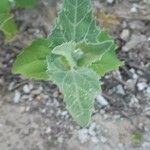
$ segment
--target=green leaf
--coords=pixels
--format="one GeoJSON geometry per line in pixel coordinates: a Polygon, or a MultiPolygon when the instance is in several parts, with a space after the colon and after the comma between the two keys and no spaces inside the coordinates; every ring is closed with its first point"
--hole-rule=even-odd
{"type": "Polygon", "coordinates": [[[57,84],[60,89],[64,94],[64,100],[67,106],[67,108],[71,115],[74,119],[80,126],[85,127],[89,123],[94,104],[94,100],[96,96],[97,93],[100,92],[100,88],[99,79],[95,72],[90,69],[86,68],[81,68],[77,70],[70,69],[72,70],[67,69],[64,65],[62,65],[60,57],[54,60],[53,60],[50,55],[47,60],[48,66],[48,70],[49,80],[53,81],[56,85],[57,84]]]}
{"type": "Polygon", "coordinates": [[[14,0],[16,4],[17,7],[24,7],[22,8],[27,7],[32,7],[36,4],[37,0],[14,0]]]}
{"type": "Polygon", "coordinates": [[[71,68],[73,68],[77,66],[77,61],[73,56],[74,53],[72,52],[74,52],[76,48],[76,44],[73,42],[67,42],[69,43],[65,43],[61,45],[54,48],[52,52],[54,54],[60,55],[65,57],[69,64],[71,68]]]}
{"type": "Polygon", "coordinates": [[[57,46],[62,44],[63,43],[71,41],[78,42],[85,40],[85,41],[89,41],[93,42],[95,41],[98,34],[98,30],[96,26],[95,19],[92,14],[92,11],[91,0],[64,0],[63,8],[59,14],[58,19],[57,19],[55,28],[49,36],[49,40],[53,42],[54,46],[57,46]]]}
{"type": "Polygon", "coordinates": [[[78,66],[82,67],[81,66],[89,67],[92,63],[96,62],[101,59],[106,52],[109,51],[110,47],[112,46],[113,42],[112,40],[107,40],[102,42],[96,43],[90,43],[92,42],[88,43],[84,42],[78,44],[77,47],[78,48],[80,48],[84,54],[84,55],[78,62],[78,66]]]}
{"type": "Polygon", "coordinates": [[[48,56],[49,43],[47,39],[38,39],[34,41],[33,42],[30,46],[29,46],[24,49],[22,53],[19,54],[13,66],[12,71],[14,73],[21,74],[27,77],[35,79],[46,80],[48,79],[48,76],[46,72],[47,68],[46,59],[47,54],[48,56]]]}
{"type": "Polygon", "coordinates": [[[0,30],[4,32],[5,35],[7,40],[10,40],[13,36],[16,31],[17,31],[15,23],[13,19],[12,15],[11,15],[8,13],[2,13],[4,14],[0,14],[0,30]]]}
{"type": "Polygon", "coordinates": [[[10,11],[10,7],[9,2],[8,0],[0,0],[0,14],[3,13],[8,13],[10,11]]]}
{"type": "Polygon", "coordinates": [[[97,72],[97,74],[101,75],[99,76],[104,76],[107,72],[111,71],[116,70],[120,67],[119,66],[123,65],[123,62],[122,62],[117,58],[115,48],[116,47],[114,44],[106,54],[105,52],[105,56],[104,54],[100,61],[98,61],[92,64],[91,67],[93,70],[97,72]]]}
{"type": "MultiPolygon", "coordinates": [[[[107,72],[111,71],[116,70],[120,67],[119,66],[123,65],[123,61],[122,63],[117,57],[116,52],[116,47],[117,47],[115,43],[113,41],[113,43],[106,52],[106,53],[103,54],[105,55],[102,55],[101,59],[98,61],[92,64],[90,67],[92,69],[98,74],[101,76],[104,76],[107,72]]],[[[98,41],[101,42],[106,41],[104,40],[110,39],[110,40],[112,39],[108,34],[107,32],[101,32],[97,38],[98,41]]]]}

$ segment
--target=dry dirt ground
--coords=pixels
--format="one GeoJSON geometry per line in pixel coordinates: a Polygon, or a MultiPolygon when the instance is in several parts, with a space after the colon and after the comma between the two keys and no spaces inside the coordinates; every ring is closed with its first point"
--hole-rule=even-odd
{"type": "Polygon", "coordinates": [[[4,39],[2,33],[0,36],[0,150],[92,150],[150,150],[150,8],[150,0],[118,0],[111,2],[111,0],[106,1],[102,0],[97,1],[95,0],[93,4],[98,23],[106,27],[114,37],[119,46],[117,53],[119,58],[126,63],[117,71],[112,72],[106,75],[103,79],[103,92],[101,97],[95,101],[95,110],[93,113],[91,124],[86,128],[79,128],[69,115],[62,100],[62,96],[57,87],[51,83],[40,81],[32,81],[11,73],[11,67],[17,55],[23,47],[27,45],[34,39],[38,37],[46,37],[52,24],[52,21],[56,13],[54,7],[55,3],[44,1],[39,3],[35,9],[17,9],[12,11],[15,16],[15,20],[18,26],[18,33],[10,43],[4,44],[4,39]]]}

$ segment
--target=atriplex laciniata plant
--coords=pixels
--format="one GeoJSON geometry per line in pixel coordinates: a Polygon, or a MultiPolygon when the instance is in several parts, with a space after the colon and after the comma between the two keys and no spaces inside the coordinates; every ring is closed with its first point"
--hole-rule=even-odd
{"type": "Polygon", "coordinates": [[[32,43],[29,47],[25,48],[21,54],[17,58],[16,62],[14,63],[12,71],[15,73],[20,73],[27,77],[35,79],[45,80],[49,80],[56,84],[64,95],[64,101],[70,114],[79,125],[83,127],[89,123],[92,112],[94,105],[94,100],[97,95],[101,90],[99,79],[107,72],[118,68],[122,64],[117,58],[115,52],[116,46],[112,38],[105,32],[96,26],[95,19],[92,14],[92,8],[90,0],[64,0],[63,6],[61,10],[57,19],[55,27],[49,35],[47,39],[38,39],[32,43]]]}

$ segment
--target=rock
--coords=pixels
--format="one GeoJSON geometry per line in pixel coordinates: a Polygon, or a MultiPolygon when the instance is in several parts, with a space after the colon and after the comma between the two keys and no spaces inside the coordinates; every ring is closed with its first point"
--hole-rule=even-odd
{"type": "Polygon", "coordinates": [[[114,0],[107,0],[108,5],[109,4],[113,4],[114,2],[114,0]]]}
{"type": "Polygon", "coordinates": [[[133,94],[130,100],[129,106],[132,107],[134,107],[139,108],[140,106],[139,105],[139,101],[133,94]]]}
{"type": "Polygon", "coordinates": [[[132,7],[130,10],[131,13],[137,13],[138,11],[139,10],[135,7],[132,7]]]}
{"type": "Polygon", "coordinates": [[[47,127],[45,131],[46,134],[50,134],[51,132],[51,128],[49,127],[47,127]]]}
{"type": "Polygon", "coordinates": [[[146,89],[146,93],[149,94],[150,94],[150,87],[149,87],[146,89]]]}
{"type": "Polygon", "coordinates": [[[91,138],[91,141],[96,144],[100,141],[99,140],[98,138],[94,136],[94,137],[91,138]]]}
{"type": "Polygon", "coordinates": [[[103,96],[99,95],[96,97],[97,102],[103,107],[108,106],[110,104],[108,102],[103,96]]]}
{"type": "Polygon", "coordinates": [[[142,146],[143,148],[143,150],[149,150],[150,149],[150,145],[149,142],[143,142],[142,146]]]}
{"type": "Polygon", "coordinates": [[[27,85],[27,84],[23,86],[23,92],[26,94],[30,93],[30,92],[33,87],[31,85],[27,85]]]}
{"type": "Polygon", "coordinates": [[[128,88],[132,90],[133,92],[135,89],[136,80],[130,79],[126,81],[127,87],[125,88],[128,88]]]}
{"type": "Polygon", "coordinates": [[[96,130],[95,132],[96,128],[96,123],[92,123],[89,128],[89,131],[88,131],[91,136],[95,136],[96,134],[96,130]]]}
{"type": "Polygon", "coordinates": [[[117,86],[116,87],[116,93],[118,94],[125,95],[125,92],[122,85],[121,84],[117,86]]]}
{"type": "Polygon", "coordinates": [[[59,136],[61,137],[58,137],[57,141],[60,143],[63,143],[64,140],[63,137],[59,136]]]}
{"type": "Polygon", "coordinates": [[[134,21],[136,20],[132,21],[129,23],[129,25],[132,30],[141,30],[145,29],[145,23],[141,21],[138,20],[134,21]]]}
{"type": "Polygon", "coordinates": [[[136,73],[135,69],[132,68],[129,70],[132,74],[133,79],[136,79],[134,80],[138,79],[138,75],[136,73]]]}
{"type": "Polygon", "coordinates": [[[81,143],[84,143],[88,141],[89,140],[88,129],[84,128],[78,131],[78,138],[81,143]]]}
{"type": "Polygon", "coordinates": [[[100,139],[102,143],[106,143],[107,141],[107,139],[103,136],[102,135],[100,139]]]}
{"type": "Polygon", "coordinates": [[[13,99],[13,102],[17,104],[18,103],[20,102],[21,94],[19,91],[15,91],[15,95],[13,99]]]}
{"type": "Polygon", "coordinates": [[[144,82],[139,82],[141,83],[137,83],[137,87],[138,91],[142,91],[147,88],[148,85],[144,82]]]}
{"type": "Polygon", "coordinates": [[[128,29],[124,29],[121,34],[120,36],[122,40],[127,41],[129,40],[130,35],[130,31],[128,29]]]}
{"type": "Polygon", "coordinates": [[[143,44],[146,40],[147,42],[147,39],[145,35],[132,35],[130,41],[125,44],[122,48],[123,51],[126,52],[127,52],[132,49],[137,47],[138,44],[143,44]]]}

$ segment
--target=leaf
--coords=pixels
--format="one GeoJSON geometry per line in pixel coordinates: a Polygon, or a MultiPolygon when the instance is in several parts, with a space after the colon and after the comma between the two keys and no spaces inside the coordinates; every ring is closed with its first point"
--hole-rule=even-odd
{"type": "Polygon", "coordinates": [[[43,80],[47,80],[48,78],[48,76],[46,72],[47,68],[46,60],[46,56],[48,55],[49,44],[48,40],[43,38],[44,39],[38,39],[34,41],[33,42],[32,44],[24,49],[22,53],[19,54],[13,66],[12,71],[14,73],[21,74],[25,76],[26,77],[37,79],[43,80]]]}
{"type": "MultiPolygon", "coordinates": [[[[117,47],[115,43],[113,42],[111,46],[111,48],[110,46],[106,53],[104,53],[104,54],[99,61],[96,62],[91,65],[90,68],[94,70],[95,72],[101,76],[104,76],[107,72],[115,70],[119,68],[119,66],[123,65],[123,61],[122,63],[117,57],[116,52],[116,47],[117,47]]],[[[108,33],[103,31],[98,35],[97,40],[100,42],[102,42],[106,40],[107,39],[111,40],[112,39],[108,34],[108,33]]]]}
{"type": "Polygon", "coordinates": [[[67,106],[67,108],[71,115],[74,119],[80,126],[84,127],[89,123],[94,104],[94,100],[96,96],[96,94],[100,91],[99,80],[99,79],[95,72],[90,69],[86,68],[81,68],[78,70],[69,70],[64,66],[62,65],[60,57],[59,57],[53,61],[50,56],[47,59],[49,80],[53,81],[56,85],[57,84],[60,89],[64,94],[64,100],[67,106]]]}
{"type": "Polygon", "coordinates": [[[98,74],[101,76],[104,76],[107,72],[115,70],[119,68],[119,66],[123,65],[123,62],[122,62],[117,58],[116,53],[116,45],[113,45],[108,52],[104,54],[100,61],[98,61],[96,62],[91,65],[91,69],[92,69],[98,74]]]}
{"type": "Polygon", "coordinates": [[[16,4],[17,7],[24,7],[22,8],[26,7],[30,7],[34,6],[37,0],[14,0],[16,4]]]}
{"type": "Polygon", "coordinates": [[[101,59],[104,54],[108,51],[109,51],[110,47],[112,46],[113,42],[112,40],[107,40],[102,42],[96,43],[85,43],[87,42],[79,43],[77,46],[77,48],[80,48],[84,54],[84,57],[78,61],[78,66],[81,66],[79,67],[83,66],[88,67],[93,63],[101,59]]]}
{"type": "Polygon", "coordinates": [[[8,13],[2,13],[4,14],[0,14],[0,30],[4,32],[5,35],[7,40],[10,40],[13,36],[16,31],[17,31],[15,23],[13,19],[12,15],[11,15],[8,13]]]}
{"type": "Polygon", "coordinates": [[[65,57],[68,62],[71,68],[72,67],[73,68],[77,66],[77,61],[73,56],[74,53],[72,52],[74,52],[76,48],[76,44],[73,42],[67,42],[69,43],[65,43],[61,45],[54,48],[52,52],[54,54],[60,55],[65,57]]]}
{"type": "Polygon", "coordinates": [[[8,13],[10,11],[10,7],[9,2],[8,0],[0,0],[0,14],[3,13],[8,13]]]}
{"type": "Polygon", "coordinates": [[[63,43],[71,41],[78,42],[82,41],[84,40],[94,42],[98,34],[98,30],[96,26],[95,19],[92,14],[91,0],[64,0],[63,8],[59,14],[58,19],[57,19],[55,28],[49,36],[49,40],[56,46],[60,45],[63,43]]]}

